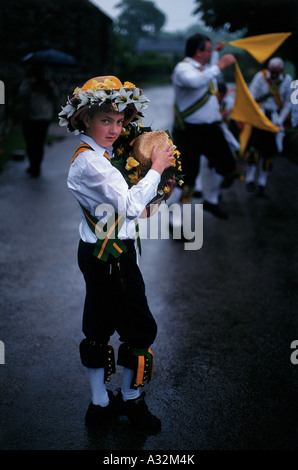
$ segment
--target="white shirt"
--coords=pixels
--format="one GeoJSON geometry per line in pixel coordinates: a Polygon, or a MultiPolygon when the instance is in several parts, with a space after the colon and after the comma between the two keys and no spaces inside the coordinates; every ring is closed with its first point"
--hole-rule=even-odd
{"type": "MultiPolygon", "coordinates": [[[[176,103],[181,113],[190,106],[192,105],[206,93],[209,87],[209,84],[221,74],[220,70],[217,65],[213,65],[202,67],[198,62],[191,58],[186,57],[183,61],[177,64],[174,70],[172,79],[173,83],[176,103]]],[[[185,118],[185,122],[193,124],[211,123],[221,121],[221,117],[219,109],[218,101],[215,95],[212,95],[202,107],[189,116],[185,118]]]]}
{"type": "MultiPolygon", "coordinates": [[[[112,148],[106,149],[102,147],[91,138],[85,135],[81,135],[81,141],[90,145],[95,151],[87,150],[79,154],[71,165],[69,171],[67,182],[68,187],[80,204],[94,215],[100,220],[104,222],[112,215],[114,215],[111,205],[118,214],[125,216],[125,221],[117,236],[122,239],[135,238],[135,225],[133,220],[139,217],[148,203],[156,196],[158,185],[160,181],[160,176],[158,172],[150,169],[143,179],[136,185],[129,188],[125,180],[120,171],[118,171],[104,155],[105,150],[108,150],[110,158],[113,158],[112,148]],[[103,212],[104,204],[108,204],[107,211],[103,212]]],[[[91,243],[95,243],[97,239],[88,226],[81,208],[81,221],[79,229],[80,236],[83,241],[91,243]]]]}
{"type": "MultiPolygon", "coordinates": [[[[290,110],[291,104],[290,98],[291,96],[291,85],[292,79],[289,74],[284,75],[280,74],[278,81],[280,80],[279,89],[281,99],[283,103],[283,107],[279,113],[278,118],[275,119],[275,123],[281,125],[287,116],[290,110]]],[[[253,97],[256,101],[269,93],[269,86],[264,77],[262,71],[259,71],[253,78],[249,87],[250,92],[253,97]]],[[[264,111],[268,111],[274,113],[278,113],[278,107],[273,96],[271,95],[263,101],[259,103],[260,108],[264,111]]],[[[269,71],[267,71],[267,76],[269,79],[269,71]]]]}

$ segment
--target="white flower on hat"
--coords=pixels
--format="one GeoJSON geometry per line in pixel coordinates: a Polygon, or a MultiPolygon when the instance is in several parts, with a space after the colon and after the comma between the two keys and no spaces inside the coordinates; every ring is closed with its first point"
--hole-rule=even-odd
{"type": "Polygon", "coordinates": [[[132,92],[131,90],[127,91],[126,92],[124,88],[122,88],[117,92],[112,94],[110,98],[111,98],[112,101],[115,97],[115,103],[118,104],[118,111],[121,112],[124,110],[129,103],[133,103],[133,101],[131,98],[132,92]]]}
{"type": "Polygon", "coordinates": [[[77,106],[77,110],[78,109],[83,106],[87,105],[89,102],[89,98],[88,94],[87,94],[83,92],[79,92],[77,95],[77,96],[81,101],[79,105],[77,106]]]}
{"type": "Polygon", "coordinates": [[[90,100],[92,103],[96,101],[96,102],[99,101],[99,105],[103,103],[109,96],[104,90],[99,89],[92,92],[93,98],[92,96],[90,100]]]}
{"type": "Polygon", "coordinates": [[[70,102],[67,103],[67,104],[58,115],[59,116],[66,115],[68,119],[70,117],[74,114],[74,113],[76,109],[74,108],[70,102]]]}
{"type": "Polygon", "coordinates": [[[139,111],[142,109],[148,108],[147,107],[147,103],[149,103],[149,101],[147,97],[143,95],[140,95],[140,90],[137,88],[133,91],[132,100],[137,110],[139,111]]]}
{"type": "Polygon", "coordinates": [[[59,116],[59,125],[62,126],[67,126],[68,124],[68,120],[66,118],[62,117],[59,116]]]}

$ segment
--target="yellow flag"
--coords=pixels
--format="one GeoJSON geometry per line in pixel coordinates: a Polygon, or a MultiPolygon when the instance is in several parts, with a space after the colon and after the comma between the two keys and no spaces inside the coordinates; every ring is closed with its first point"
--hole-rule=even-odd
{"type": "MultiPolygon", "coordinates": [[[[237,61],[235,61],[235,77],[236,89],[234,106],[230,114],[231,119],[265,130],[275,133],[279,132],[279,128],[272,123],[264,114],[252,96],[244,80],[237,61]]],[[[248,125],[243,135],[240,135],[240,154],[243,154],[250,134],[248,125]]]]}
{"type": "Polygon", "coordinates": [[[260,35],[244,38],[229,42],[225,43],[245,50],[251,54],[259,63],[262,63],[268,59],[288,37],[293,33],[288,32],[286,33],[274,33],[270,34],[260,35]]]}
{"type": "Polygon", "coordinates": [[[247,146],[249,139],[251,135],[252,130],[252,126],[249,124],[245,124],[239,135],[239,139],[240,147],[239,152],[240,156],[243,156],[247,146]]]}

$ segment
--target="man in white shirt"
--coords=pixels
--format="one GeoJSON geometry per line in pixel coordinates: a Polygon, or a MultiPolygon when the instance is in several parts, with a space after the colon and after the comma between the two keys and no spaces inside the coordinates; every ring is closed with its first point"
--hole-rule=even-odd
{"type": "MultiPolygon", "coordinates": [[[[223,180],[223,186],[227,187],[232,184],[236,165],[234,157],[226,140],[221,126],[222,120],[218,100],[216,96],[214,83],[222,70],[234,63],[234,56],[230,54],[223,55],[216,64],[209,65],[212,51],[211,40],[206,36],[199,34],[193,34],[186,42],[185,59],[176,65],[172,78],[175,96],[175,119],[173,131],[173,140],[178,147],[183,159],[183,168],[185,172],[183,192],[181,202],[186,203],[191,201],[200,164],[200,156],[203,155],[208,159],[208,163],[223,180]]],[[[217,205],[204,200],[204,208],[222,218],[226,218],[226,216],[217,205]]]]}
{"type": "MultiPolygon", "coordinates": [[[[282,132],[282,126],[290,111],[291,105],[290,99],[292,78],[287,74],[283,74],[284,66],[282,59],[275,57],[270,60],[268,64],[268,69],[263,70],[258,72],[253,78],[249,88],[251,95],[259,105],[264,114],[276,125],[280,127],[282,132]]],[[[253,128],[247,147],[246,156],[248,165],[246,175],[246,187],[249,192],[254,192],[256,188],[255,180],[257,168],[259,167],[257,195],[263,198],[268,176],[273,167],[273,156],[282,150],[282,142],[276,139],[284,138],[281,131],[277,134],[259,129],[253,128]],[[277,146],[278,142],[281,144],[279,150],[277,146]]]]}

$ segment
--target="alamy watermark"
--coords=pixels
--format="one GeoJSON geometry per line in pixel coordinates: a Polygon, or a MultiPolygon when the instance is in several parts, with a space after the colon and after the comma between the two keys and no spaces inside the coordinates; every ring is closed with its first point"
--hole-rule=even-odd
{"type": "Polygon", "coordinates": [[[1,79],[0,82],[0,105],[3,104],[5,104],[5,88],[4,83],[1,79]]]}
{"type": "Polygon", "coordinates": [[[298,363],[298,340],[293,340],[291,344],[291,349],[293,349],[295,350],[291,353],[290,360],[292,364],[297,365],[298,363]]]}
{"type": "MultiPolygon", "coordinates": [[[[151,239],[172,239],[184,241],[184,250],[198,250],[202,247],[203,241],[203,204],[184,204],[174,203],[170,205],[161,204],[156,212],[156,204],[150,205],[146,214],[137,218],[130,218],[128,213],[125,220],[127,234],[134,234],[137,221],[139,226],[139,233],[142,240],[151,239]]],[[[101,218],[96,226],[95,230],[97,238],[102,240],[111,234],[117,221],[114,207],[109,204],[101,204],[96,207],[95,216],[101,218]]],[[[117,214],[121,214],[126,213],[125,208],[121,206],[121,201],[119,201],[117,214]]]]}
{"type": "Polygon", "coordinates": [[[2,341],[0,341],[0,365],[3,364],[5,364],[5,349],[4,342],[2,341]]]}
{"type": "Polygon", "coordinates": [[[293,105],[298,104],[298,80],[294,80],[291,84],[291,88],[295,88],[295,92],[294,90],[291,94],[291,101],[293,105]]]}

